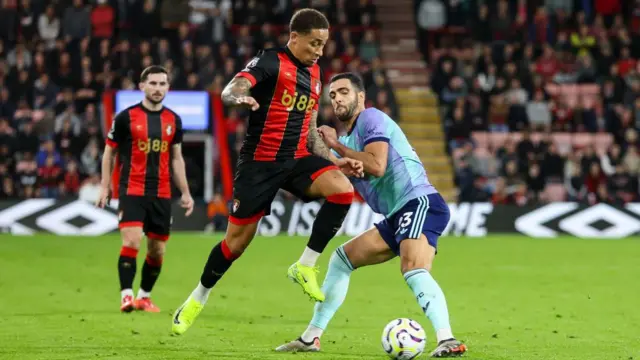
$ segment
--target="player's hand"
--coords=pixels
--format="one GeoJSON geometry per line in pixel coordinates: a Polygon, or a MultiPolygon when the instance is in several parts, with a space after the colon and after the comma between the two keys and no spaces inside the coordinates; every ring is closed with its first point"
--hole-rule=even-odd
{"type": "Polygon", "coordinates": [[[186,213],[185,214],[187,217],[190,216],[193,211],[194,205],[194,201],[190,194],[182,194],[180,202],[180,206],[185,209],[186,209],[186,213]]]}
{"type": "Polygon", "coordinates": [[[349,158],[341,158],[336,161],[336,164],[345,175],[360,178],[364,177],[364,169],[362,161],[357,160],[349,158]]]}
{"type": "Polygon", "coordinates": [[[321,139],[325,142],[325,144],[331,148],[338,142],[337,134],[335,129],[326,125],[320,126],[317,130],[320,135],[321,139]]]}
{"type": "Polygon", "coordinates": [[[258,110],[260,106],[259,105],[258,103],[253,97],[249,96],[241,96],[236,99],[236,105],[239,106],[243,106],[248,107],[253,111],[254,111],[258,110]]]}
{"type": "Polygon", "coordinates": [[[110,187],[107,187],[101,186],[100,193],[98,198],[96,201],[95,206],[98,207],[103,208],[107,205],[109,204],[111,197],[111,192],[109,188],[110,187]]]}

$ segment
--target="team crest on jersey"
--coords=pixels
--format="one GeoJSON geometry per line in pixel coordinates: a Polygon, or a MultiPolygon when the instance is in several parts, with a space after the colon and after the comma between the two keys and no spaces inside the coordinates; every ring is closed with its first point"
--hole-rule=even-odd
{"type": "Polygon", "coordinates": [[[235,198],[233,202],[232,211],[233,213],[237,212],[238,209],[240,204],[240,201],[236,199],[235,198]]]}
{"type": "Polygon", "coordinates": [[[320,95],[321,89],[321,85],[319,81],[316,81],[315,88],[316,93],[319,95],[320,95]]]}
{"type": "Polygon", "coordinates": [[[123,217],[123,211],[120,211],[118,215],[118,220],[121,221],[123,217]]]}
{"type": "Polygon", "coordinates": [[[241,71],[246,72],[250,71],[248,70],[256,66],[259,60],[259,58],[258,57],[254,57],[249,63],[247,63],[246,67],[241,71]]]}
{"type": "Polygon", "coordinates": [[[167,126],[166,131],[167,135],[171,135],[172,131],[172,128],[169,124],[169,126],[167,126]]]}

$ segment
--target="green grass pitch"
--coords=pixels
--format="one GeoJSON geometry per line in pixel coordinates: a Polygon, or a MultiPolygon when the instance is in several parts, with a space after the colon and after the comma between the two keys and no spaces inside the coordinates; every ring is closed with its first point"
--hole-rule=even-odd
{"type": "MultiPolygon", "coordinates": [[[[118,236],[66,238],[42,235],[32,237],[0,236],[0,359],[386,359],[380,344],[381,331],[387,322],[398,317],[412,317],[427,329],[429,351],[435,346],[434,333],[401,276],[397,259],[386,264],[357,270],[352,277],[349,295],[323,338],[321,354],[277,354],[271,349],[299,335],[305,328],[312,314],[312,304],[297,287],[286,279],[286,268],[299,257],[306,240],[298,237],[257,238],[247,252],[218,284],[203,312],[189,332],[181,337],[170,336],[170,315],[196,285],[211,246],[220,240],[220,235],[175,234],[170,241],[161,277],[153,293],[162,314],[119,314],[119,294],[116,266],[120,244],[118,236]]],[[[535,239],[513,236],[492,236],[483,238],[442,238],[433,273],[446,294],[455,334],[470,346],[467,359],[500,360],[536,359],[589,360],[640,359],[640,241],[636,239],[614,240],[583,240],[571,238],[535,239]]],[[[346,238],[334,239],[321,259],[323,279],[330,252],[346,238]]],[[[139,268],[145,252],[138,257],[139,268]]]]}

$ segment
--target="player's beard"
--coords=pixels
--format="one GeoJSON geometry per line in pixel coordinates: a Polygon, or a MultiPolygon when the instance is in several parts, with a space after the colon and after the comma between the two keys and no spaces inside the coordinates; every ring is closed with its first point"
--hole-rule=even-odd
{"type": "Polygon", "coordinates": [[[336,116],[340,121],[345,122],[349,121],[354,115],[357,107],[357,103],[358,102],[354,101],[348,104],[342,105],[340,107],[346,108],[346,111],[341,113],[341,114],[336,113],[336,116]]]}
{"type": "Polygon", "coordinates": [[[151,104],[156,105],[161,104],[163,101],[165,97],[164,95],[160,97],[160,100],[156,100],[153,98],[153,94],[151,95],[147,95],[146,98],[151,104]]]}

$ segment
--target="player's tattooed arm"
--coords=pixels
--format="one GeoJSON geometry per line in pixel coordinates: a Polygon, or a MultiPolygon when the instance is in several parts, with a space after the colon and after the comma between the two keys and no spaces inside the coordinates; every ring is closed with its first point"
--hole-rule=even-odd
{"type": "Polygon", "coordinates": [[[307,141],[309,149],[312,153],[316,155],[333,161],[329,148],[325,144],[321,138],[317,130],[317,122],[318,112],[313,109],[312,114],[310,121],[308,137],[307,141]]]}
{"type": "Polygon", "coordinates": [[[251,82],[246,77],[237,76],[231,80],[224,89],[221,95],[221,99],[226,106],[247,106],[256,111],[259,107],[257,101],[248,94],[252,86],[251,82]]]}

